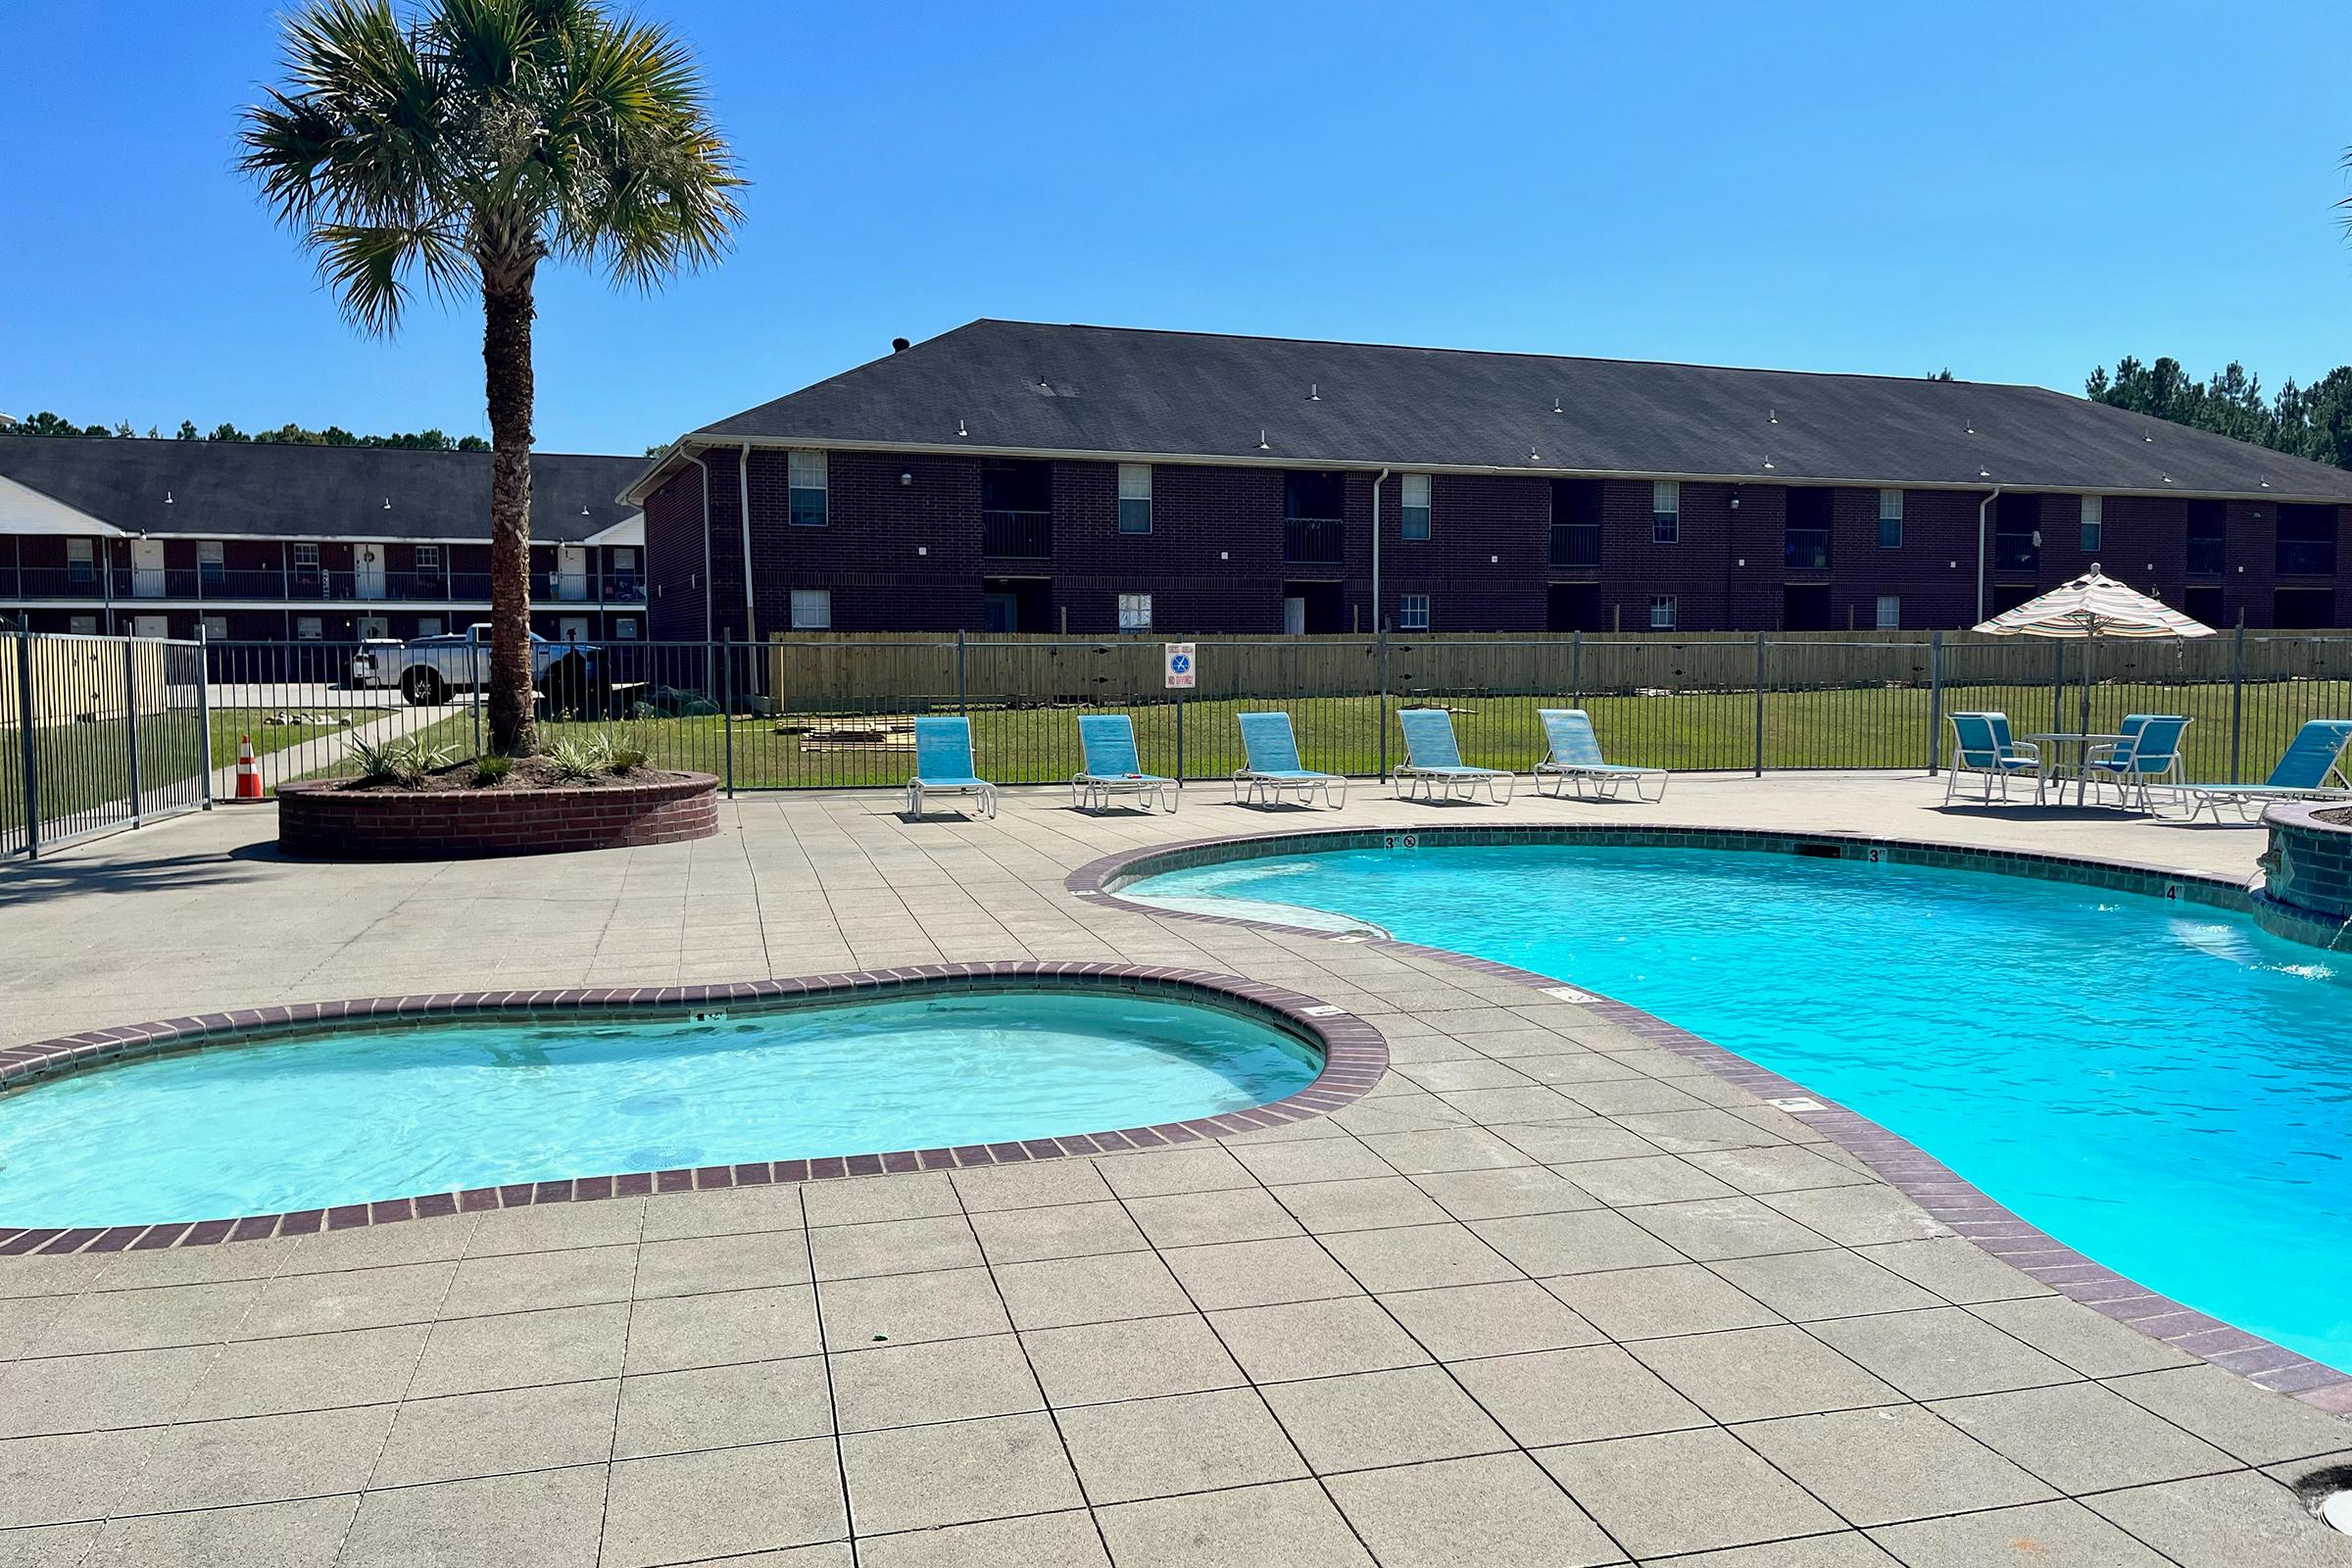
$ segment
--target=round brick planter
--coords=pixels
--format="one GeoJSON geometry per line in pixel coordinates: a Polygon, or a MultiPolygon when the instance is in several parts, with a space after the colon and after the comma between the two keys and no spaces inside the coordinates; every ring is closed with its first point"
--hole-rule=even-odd
{"type": "Polygon", "coordinates": [[[693,773],[641,783],[520,791],[452,791],[351,790],[324,783],[291,784],[278,788],[278,847],[290,855],[329,858],[401,859],[516,856],[661,844],[709,837],[717,832],[716,778],[693,773]]]}
{"type": "Polygon", "coordinates": [[[2352,921],[2352,820],[2327,820],[2348,815],[2345,802],[2275,804],[2264,812],[2263,820],[2270,832],[2270,850],[2264,860],[2268,875],[2265,891],[2270,899],[2327,922],[2352,921]]]}

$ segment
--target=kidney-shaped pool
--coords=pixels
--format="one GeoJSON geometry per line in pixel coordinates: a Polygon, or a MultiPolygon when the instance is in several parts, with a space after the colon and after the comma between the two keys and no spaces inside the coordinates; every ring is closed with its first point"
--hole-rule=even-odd
{"type": "Polygon", "coordinates": [[[39,1082],[0,1100],[0,1226],[111,1226],[312,1209],[519,1182],[1040,1139],[1187,1120],[1264,1103],[1307,1086],[1323,1066],[1320,1050],[1273,1021],[1212,1004],[1070,986],[942,992],[669,1020],[466,1023],[318,1035],[146,1058],[39,1082]]]}
{"type": "Polygon", "coordinates": [[[1550,974],[1643,1008],[1846,1104],[1919,1145],[2028,1220],[2149,1288],[2349,1372],[2352,1365],[2352,957],[2272,937],[2243,916],[2064,882],[1937,868],[1747,852],[1549,844],[1325,853],[1248,859],[1144,878],[1122,896],[1190,909],[1296,906],[1377,923],[1397,937],[1550,974]]]}

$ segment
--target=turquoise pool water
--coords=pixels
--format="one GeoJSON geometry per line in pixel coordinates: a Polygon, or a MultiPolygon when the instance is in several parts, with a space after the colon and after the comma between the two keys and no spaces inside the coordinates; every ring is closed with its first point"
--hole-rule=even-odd
{"type": "Polygon", "coordinates": [[[984,1143],[1147,1125],[1243,1108],[1295,1092],[1320,1071],[1320,1053],[1283,1031],[1218,1008],[1104,992],[987,992],[744,1014],[720,1021],[514,1027],[459,1025],[259,1045],[140,1061],[38,1085],[0,1102],[0,1224],[87,1227],[276,1212],[522,1181],[984,1143]]]}
{"type": "Polygon", "coordinates": [[[1399,937],[1550,974],[1642,1007],[1846,1104],[1920,1145],[2029,1220],[2146,1286],[2342,1369],[2352,1370],[2352,959],[2269,936],[2244,918],[2147,898],[2018,877],[1749,853],[1550,846],[1351,852],[1250,861],[1150,878],[1127,896],[1300,906],[1377,923],[1399,937]]]}

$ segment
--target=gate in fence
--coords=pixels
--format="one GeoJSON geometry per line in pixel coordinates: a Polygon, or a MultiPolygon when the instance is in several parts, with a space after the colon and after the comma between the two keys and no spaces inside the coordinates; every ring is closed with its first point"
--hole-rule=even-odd
{"type": "Polygon", "coordinates": [[[0,854],[35,855],[92,834],[210,806],[211,777],[203,653],[196,643],[123,637],[0,632],[0,747],[16,788],[0,790],[0,854]]]}

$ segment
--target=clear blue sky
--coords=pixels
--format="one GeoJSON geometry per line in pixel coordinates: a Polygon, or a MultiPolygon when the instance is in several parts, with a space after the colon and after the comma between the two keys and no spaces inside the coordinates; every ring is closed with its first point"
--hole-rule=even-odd
{"type": "MultiPolygon", "coordinates": [[[[718,114],[752,180],[738,251],[718,269],[642,297],[573,270],[549,275],[540,295],[538,431],[542,448],[630,452],[979,316],[1901,373],[1935,371],[2077,389],[2094,363],[2172,352],[2200,371],[2236,356],[2274,384],[2351,361],[2352,260],[2332,212],[2352,132],[2352,9],[2335,0],[2225,7],[2198,0],[2134,3],[1498,5],[791,5],[723,0],[641,0],[698,45],[718,114]]],[[[0,100],[0,411],[172,427],[179,421],[484,431],[475,312],[424,306],[391,342],[356,335],[231,168],[236,113],[276,71],[272,10],[230,0],[58,6],[0,0],[11,89],[0,100]]]]}

